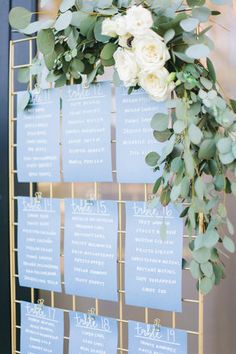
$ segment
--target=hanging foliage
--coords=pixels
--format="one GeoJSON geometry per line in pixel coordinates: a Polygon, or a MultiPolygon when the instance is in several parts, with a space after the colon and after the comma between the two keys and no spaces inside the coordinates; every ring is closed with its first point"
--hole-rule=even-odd
{"type": "MultiPolygon", "coordinates": [[[[224,278],[224,252],[235,253],[235,247],[233,239],[234,227],[228,218],[225,204],[226,194],[236,194],[236,183],[234,177],[236,173],[236,122],[235,118],[236,102],[224,97],[217,83],[216,74],[209,56],[215,45],[207,35],[210,28],[211,18],[221,14],[207,7],[205,0],[187,0],[185,6],[182,0],[150,0],[135,2],[128,0],[99,0],[95,1],[63,0],[56,19],[52,20],[31,22],[32,14],[28,10],[18,7],[11,10],[9,18],[12,27],[27,35],[37,32],[37,47],[41,55],[37,55],[30,69],[22,69],[18,75],[20,82],[27,82],[32,75],[39,86],[42,70],[48,69],[47,81],[59,87],[70,83],[72,79],[76,84],[86,80],[88,84],[104,73],[106,67],[114,66],[114,83],[123,82],[129,92],[142,88],[156,101],[165,101],[170,114],[156,114],[151,121],[154,139],[165,143],[161,156],[154,151],[149,153],[146,158],[147,164],[157,172],[163,166],[163,172],[154,185],[153,193],[160,197],[161,203],[165,206],[172,202],[181,202],[186,206],[179,217],[185,217],[187,230],[190,238],[189,247],[192,258],[189,265],[191,273],[202,293],[206,294],[224,278]],[[199,229],[199,215],[202,215],[204,228],[199,229]]],[[[229,0],[210,0],[214,4],[230,4],[229,0]]],[[[23,108],[28,104],[30,94],[23,101],[23,108]]]]}

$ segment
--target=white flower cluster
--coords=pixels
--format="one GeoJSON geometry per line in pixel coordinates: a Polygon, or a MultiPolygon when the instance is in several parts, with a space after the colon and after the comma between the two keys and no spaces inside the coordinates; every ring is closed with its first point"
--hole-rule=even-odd
{"type": "Polygon", "coordinates": [[[155,101],[163,101],[168,98],[169,94],[174,88],[174,83],[169,80],[170,75],[168,71],[165,67],[166,62],[170,59],[170,55],[166,45],[163,40],[164,39],[151,29],[153,25],[153,19],[150,11],[141,6],[133,6],[127,10],[126,15],[118,15],[110,19],[103,20],[102,34],[115,38],[118,37],[119,45],[120,46],[114,54],[115,66],[120,78],[126,87],[130,87],[138,85],[142,87],[155,101]]]}

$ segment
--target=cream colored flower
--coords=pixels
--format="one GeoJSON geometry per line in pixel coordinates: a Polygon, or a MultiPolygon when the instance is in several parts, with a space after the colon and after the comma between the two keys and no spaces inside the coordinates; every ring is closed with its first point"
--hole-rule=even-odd
{"type": "Polygon", "coordinates": [[[161,37],[152,30],[147,30],[143,36],[135,37],[135,38],[132,44],[136,58],[138,64],[142,70],[158,70],[164,66],[166,62],[170,59],[170,55],[166,45],[163,41],[162,37],[161,37]]]}
{"type": "Polygon", "coordinates": [[[117,37],[116,26],[115,22],[113,22],[115,21],[109,18],[105,19],[102,23],[102,35],[113,37],[117,37]]]}
{"type": "Polygon", "coordinates": [[[153,20],[151,12],[140,5],[141,6],[133,6],[127,10],[126,18],[127,26],[127,32],[131,33],[134,36],[142,35],[146,30],[151,28],[153,25],[153,20]]]}
{"type": "Polygon", "coordinates": [[[150,72],[144,71],[144,70],[139,73],[139,84],[154,100],[159,101],[163,101],[167,99],[174,88],[175,86],[173,82],[169,82],[169,73],[167,69],[166,68],[162,68],[162,69],[155,71],[148,71],[150,72]]]}
{"type": "Polygon", "coordinates": [[[124,48],[118,48],[116,52],[114,53],[115,67],[118,73],[121,80],[124,83],[125,87],[135,86],[137,84],[138,78],[137,79],[138,73],[138,67],[135,60],[135,57],[132,51],[124,48]]]}

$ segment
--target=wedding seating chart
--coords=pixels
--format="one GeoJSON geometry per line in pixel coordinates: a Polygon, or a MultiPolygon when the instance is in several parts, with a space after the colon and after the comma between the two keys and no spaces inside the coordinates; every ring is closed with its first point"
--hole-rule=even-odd
{"type": "Polygon", "coordinates": [[[172,353],[177,354],[187,354],[187,333],[184,331],[170,328],[162,327],[158,328],[154,325],[146,324],[137,322],[129,321],[129,348],[128,353],[131,354],[143,353],[154,354],[168,354],[172,353]]]}
{"type": "Polygon", "coordinates": [[[69,199],[65,199],[65,243],[64,247],[65,261],[65,287],[66,293],[76,295],[113,301],[117,301],[117,246],[118,216],[117,203],[112,201],[96,201],[69,199]]]}
{"type": "Polygon", "coordinates": [[[182,275],[182,258],[183,236],[183,222],[179,217],[179,213],[172,204],[165,208],[160,205],[155,208],[151,208],[147,203],[141,202],[126,202],[126,234],[125,257],[126,261],[125,274],[126,303],[130,305],[147,307],[170,311],[181,311],[182,275]],[[161,229],[166,229],[166,237],[161,236],[161,229]]]}
{"type": "Polygon", "coordinates": [[[70,329],[69,350],[69,354],[97,353],[106,354],[117,354],[118,331],[117,327],[117,323],[114,319],[91,315],[81,313],[77,312],[70,312],[70,329]]]}
{"type": "Polygon", "coordinates": [[[75,181],[86,182],[112,182],[111,147],[111,104],[112,100],[111,95],[111,84],[107,82],[103,82],[92,85],[88,88],[84,88],[82,85],[73,85],[64,88],[63,95],[63,160],[64,180],[67,182],[75,181]]]}
{"type": "Polygon", "coordinates": [[[60,255],[60,200],[56,199],[39,198],[19,197],[18,200],[18,261],[19,281],[21,286],[29,287],[46,290],[57,291],[61,291],[60,255]]]}
{"type": "Polygon", "coordinates": [[[150,151],[162,152],[163,144],[156,141],[153,136],[153,131],[150,125],[153,115],[157,113],[166,113],[167,111],[164,103],[158,103],[151,99],[144,91],[140,90],[132,92],[132,95],[128,95],[127,88],[119,87],[116,90],[116,101],[117,121],[116,125],[117,133],[117,179],[119,183],[153,183],[157,178],[157,173],[154,174],[150,167],[145,162],[145,157],[150,151]]]}
{"type": "MultiPolygon", "coordinates": [[[[49,90],[43,90],[38,94],[32,94],[31,102],[24,111],[18,109],[17,118],[17,164],[18,182],[55,182],[60,181],[60,97],[58,89],[51,89],[49,90]]],[[[20,101],[24,92],[20,92],[17,96],[18,101],[20,101]]]]}
{"type": "Polygon", "coordinates": [[[22,354],[63,354],[64,323],[64,314],[62,310],[57,309],[45,306],[42,306],[25,302],[21,302],[21,343],[20,345],[22,354]]]}

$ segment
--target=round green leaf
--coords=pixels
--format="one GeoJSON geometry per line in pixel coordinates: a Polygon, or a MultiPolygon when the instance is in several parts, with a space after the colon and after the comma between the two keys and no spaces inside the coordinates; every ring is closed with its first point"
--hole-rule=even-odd
{"type": "Polygon", "coordinates": [[[71,63],[70,66],[71,71],[82,73],[84,71],[85,67],[84,63],[79,59],[75,58],[74,58],[71,63]]]}
{"type": "Polygon", "coordinates": [[[215,141],[212,139],[206,139],[201,143],[198,155],[200,160],[204,159],[208,160],[215,156],[216,146],[215,141]]]}
{"type": "Polygon", "coordinates": [[[71,11],[67,11],[63,13],[58,17],[58,18],[56,22],[54,28],[55,26],[56,31],[61,31],[65,29],[71,24],[72,18],[72,13],[71,11]]]}
{"type": "Polygon", "coordinates": [[[216,230],[212,229],[213,230],[207,230],[205,234],[203,236],[203,242],[205,247],[210,249],[211,248],[215,246],[219,240],[219,235],[216,230]]]}
{"type": "Polygon", "coordinates": [[[101,52],[101,55],[100,55],[103,60],[109,60],[113,58],[113,55],[117,48],[117,45],[113,43],[107,43],[103,48],[101,52]]]}
{"type": "Polygon", "coordinates": [[[201,277],[201,273],[199,263],[198,263],[194,260],[192,260],[190,264],[190,271],[194,279],[199,279],[201,277]]]}
{"type": "Polygon", "coordinates": [[[52,29],[44,29],[39,32],[37,36],[37,46],[39,51],[45,55],[52,53],[54,51],[55,43],[55,38],[52,29]]]}
{"type": "Polygon", "coordinates": [[[201,22],[206,22],[208,21],[211,14],[211,10],[210,9],[206,7],[200,6],[201,7],[197,7],[193,8],[192,15],[192,16],[196,18],[201,22]]]}
{"type": "Polygon", "coordinates": [[[60,10],[61,12],[65,12],[75,5],[75,0],[63,0],[60,6],[60,10]]]}
{"type": "Polygon", "coordinates": [[[199,287],[200,290],[203,295],[206,295],[211,291],[214,284],[214,283],[211,278],[204,277],[204,278],[200,280],[199,287]]]}
{"type": "Polygon", "coordinates": [[[213,266],[211,262],[208,262],[201,264],[201,266],[200,266],[202,271],[206,277],[211,278],[213,274],[213,266]]]}
{"type": "Polygon", "coordinates": [[[95,39],[100,42],[104,43],[109,41],[110,37],[103,35],[102,34],[102,24],[104,19],[100,20],[99,20],[95,23],[94,30],[95,39]]]}
{"type": "Polygon", "coordinates": [[[169,129],[166,129],[166,130],[162,132],[156,131],[153,132],[154,137],[157,141],[162,142],[163,142],[167,141],[170,137],[172,133],[171,132],[169,129]]]}
{"type": "Polygon", "coordinates": [[[191,124],[188,131],[189,132],[189,136],[192,143],[196,145],[200,144],[200,143],[202,139],[203,135],[200,129],[196,125],[192,124],[191,124]]]}
{"type": "Polygon", "coordinates": [[[222,138],[218,141],[217,146],[218,151],[222,154],[226,154],[230,152],[232,148],[232,139],[229,137],[225,137],[227,138],[222,138]]]}
{"type": "Polygon", "coordinates": [[[18,30],[24,29],[25,28],[30,24],[32,13],[26,9],[22,7],[15,7],[10,11],[9,16],[9,22],[12,27],[18,30]]]}
{"type": "Polygon", "coordinates": [[[226,154],[219,154],[219,157],[222,163],[226,165],[231,164],[235,159],[235,158],[232,152],[230,152],[226,154]]]}
{"type": "Polygon", "coordinates": [[[185,19],[180,22],[180,25],[184,31],[189,32],[190,32],[196,29],[199,24],[199,20],[196,18],[190,18],[190,17],[185,19]]]}
{"type": "Polygon", "coordinates": [[[153,167],[157,166],[159,158],[160,158],[159,154],[158,154],[155,152],[150,152],[146,157],[145,162],[146,160],[146,162],[149,166],[153,167]]]}
{"type": "Polygon", "coordinates": [[[231,253],[234,253],[235,251],[235,244],[233,240],[227,236],[225,236],[223,240],[223,245],[225,249],[231,253]]]}
{"type": "Polygon", "coordinates": [[[198,263],[203,264],[201,263],[205,263],[210,259],[211,255],[211,251],[207,248],[203,247],[199,249],[194,251],[193,253],[193,257],[198,263]]]}
{"type": "Polygon", "coordinates": [[[208,46],[204,44],[193,44],[195,45],[191,45],[185,52],[187,56],[194,59],[198,59],[207,57],[210,53],[210,50],[208,46]]]}
{"type": "Polygon", "coordinates": [[[159,132],[163,132],[167,130],[169,123],[169,119],[168,115],[160,113],[158,113],[152,118],[151,125],[152,129],[157,131],[159,132]]]}
{"type": "Polygon", "coordinates": [[[186,127],[186,123],[185,122],[181,120],[178,120],[174,123],[173,128],[176,134],[180,134],[184,131],[186,127]]]}
{"type": "Polygon", "coordinates": [[[179,198],[181,191],[181,184],[175,186],[174,187],[173,185],[170,196],[172,202],[174,202],[179,198]]]}

